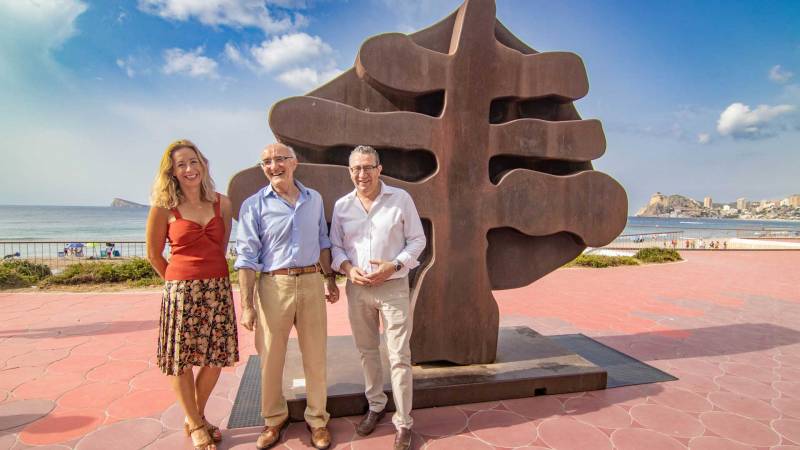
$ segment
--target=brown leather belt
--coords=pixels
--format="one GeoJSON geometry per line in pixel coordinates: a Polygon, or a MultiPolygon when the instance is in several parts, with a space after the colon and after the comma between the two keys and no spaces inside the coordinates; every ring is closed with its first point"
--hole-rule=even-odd
{"type": "Polygon", "coordinates": [[[314,273],[318,272],[319,270],[317,265],[313,265],[311,266],[279,269],[265,273],[272,276],[277,275],[287,275],[298,276],[303,274],[314,273]]]}

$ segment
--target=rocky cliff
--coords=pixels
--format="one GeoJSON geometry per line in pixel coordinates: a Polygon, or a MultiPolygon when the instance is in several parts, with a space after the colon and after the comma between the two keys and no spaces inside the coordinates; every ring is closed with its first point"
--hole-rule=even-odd
{"type": "Polygon", "coordinates": [[[685,215],[702,215],[702,212],[709,209],[703,207],[702,203],[690,198],[679,195],[671,195],[667,196],[660,193],[656,193],[651,196],[650,202],[636,213],[636,216],[664,216],[669,215],[674,212],[685,215]]]}
{"type": "Polygon", "coordinates": [[[114,198],[111,203],[110,207],[129,208],[143,208],[148,206],[145,205],[126,200],[118,198],[114,198]]]}

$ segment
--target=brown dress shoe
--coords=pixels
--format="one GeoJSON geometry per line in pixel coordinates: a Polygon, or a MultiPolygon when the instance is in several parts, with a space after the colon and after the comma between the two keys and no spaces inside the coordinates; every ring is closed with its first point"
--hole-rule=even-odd
{"type": "Polygon", "coordinates": [[[326,427],[322,427],[312,428],[307,423],[307,427],[311,434],[311,445],[315,448],[320,450],[324,450],[329,448],[331,444],[331,437],[330,433],[326,427]]]}
{"type": "Polygon", "coordinates": [[[401,427],[397,432],[394,442],[394,450],[407,450],[410,448],[412,435],[410,428],[401,427]]]}
{"type": "Polygon", "coordinates": [[[356,429],[357,434],[361,436],[366,436],[372,433],[376,427],[378,422],[385,416],[385,409],[379,412],[376,412],[369,410],[365,416],[361,420],[356,429]]]}
{"type": "Polygon", "coordinates": [[[271,448],[280,442],[282,433],[289,423],[289,419],[287,418],[280,424],[273,426],[265,426],[258,438],[256,442],[256,446],[258,450],[265,450],[271,448]]]}

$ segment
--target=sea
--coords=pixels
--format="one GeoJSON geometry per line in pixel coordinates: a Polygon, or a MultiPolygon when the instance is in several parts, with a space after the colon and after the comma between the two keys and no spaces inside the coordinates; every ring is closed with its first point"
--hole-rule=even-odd
{"type": "MultiPolygon", "coordinates": [[[[144,241],[148,208],[87,207],[83,206],[34,206],[0,205],[0,240],[11,241],[107,242],[144,241]]],[[[711,238],[769,236],[800,237],[800,221],[719,219],[701,218],[675,218],[629,217],[623,235],[638,235],[681,232],[683,237],[698,238],[711,238]]]]}

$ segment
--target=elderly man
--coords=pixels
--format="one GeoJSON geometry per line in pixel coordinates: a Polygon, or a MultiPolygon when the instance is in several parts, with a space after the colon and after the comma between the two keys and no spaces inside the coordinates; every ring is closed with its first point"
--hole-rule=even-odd
{"type": "Polygon", "coordinates": [[[331,437],[327,427],[329,416],[327,411],[326,350],[327,328],[325,299],[332,303],[337,302],[339,293],[331,267],[330,246],[322,199],[319,193],[303,185],[292,176],[298,164],[293,149],[283,144],[271,144],[262,151],[260,164],[270,184],[243,202],[240,210],[237,237],[237,259],[234,267],[239,271],[242,312],[241,324],[248,330],[256,329],[256,347],[261,359],[262,414],[266,425],[257,441],[257,449],[267,449],[279,443],[282,431],[288,423],[288,408],[282,389],[282,377],[288,340],[292,325],[296,328],[304,366],[307,400],[304,416],[311,434],[311,443],[315,448],[324,449],[330,447],[331,437]],[[258,291],[258,307],[254,308],[256,282],[258,291]],[[325,287],[319,272],[320,267],[326,280],[325,287]]]}
{"type": "Polygon", "coordinates": [[[385,412],[387,397],[383,390],[383,378],[380,352],[379,320],[383,320],[391,373],[391,382],[396,412],[392,418],[397,431],[394,444],[395,449],[408,449],[411,441],[412,373],[409,342],[412,331],[412,315],[409,292],[408,271],[419,265],[418,259],[426,244],[426,240],[418,213],[410,195],[403,190],[385,185],[379,178],[382,169],[377,152],[370,146],[358,146],[350,153],[349,168],[355,190],[339,199],[334,208],[331,229],[333,268],[347,275],[348,313],[356,346],[360,354],[365,377],[366,396],[369,404],[369,410],[357,427],[357,433],[363,436],[371,433],[385,412]]]}

